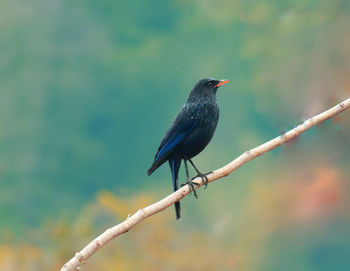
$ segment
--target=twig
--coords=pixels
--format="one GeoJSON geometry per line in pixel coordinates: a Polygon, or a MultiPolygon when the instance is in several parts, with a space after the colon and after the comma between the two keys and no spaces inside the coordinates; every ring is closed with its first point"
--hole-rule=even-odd
{"type": "MultiPolygon", "coordinates": [[[[128,217],[121,223],[108,229],[90,243],[78,253],[62,267],[61,271],[72,271],[78,269],[81,263],[85,261],[107,243],[118,236],[128,231],[143,220],[165,209],[184,197],[189,194],[189,186],[183,186],[182,188],[161,200],[151,205],[139,210],[133,215],[128,217]]],[[[208,175],[208,181],[211,182],[226,176],[230,174],[242,165],[259,156],[281,145],[294,138],[314,126],[330,118],[331,118],[350,107],[350,97],[334,107],[307,120],[293,129],[255,148],[245,152],[237,158],[222,168],[215,170],[212,174],[208,175]]],[[[203,184],[201,177],[194,180],[202,186],[203,184]]]]}

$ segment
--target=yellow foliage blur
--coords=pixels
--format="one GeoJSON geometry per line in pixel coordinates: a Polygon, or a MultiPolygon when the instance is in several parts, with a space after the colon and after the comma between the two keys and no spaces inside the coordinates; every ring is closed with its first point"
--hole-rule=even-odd
{"type": "MultiPolygon", "coordinates": [[[[172,212],[153,216],[134,228],[128,233],[113,241],[89,260],[88,264],[84,264],[83,270],[102,270],[106,271],[119,270],[189,270],[215,270],[215,265],[218,259],[226,259],[225,265],[229,269],[235,265],[235,258],[215,241],[215,237],[208,235],[199,230],[182,230],[180,234],[172,212]]],[[[125,219],[128,215],[155,201],[150,195],[141,194],[129,199],[124,199],[106,191],[101,191],[96,195],[96,200],[86,206],[77,217],[69,222],[65,221],[52,221],[35,234],[42,235],[40,239],[45,239],[45,245],[35,245],[21,244],[17,246],[6,244],[0,245],[0,271],[6,271],[19,270],[23,271],[32,270],[38,271],[57,270],[79,249],[83,247],[100,233],[106,230],[106,225],[111,226],[125,219]],[[104,221],[102,226],[99,222],[104,221]]]]}
{"type": "MultiPolygon", "coordinates": [[[[112,241],[91,258],[88,262],[83,264],[82,270],[90,271],[101,270],[105,271],[124,270],[223,270],[254,270],[266,255],[266,244],[271,236],[280,230],[288,231],[309,225],[313,227],[321,221],[336,215],[345,199],[342,193],[343,181],[339,172],[325,166],[317,166],[312,172],[298,177],[281,179],[272,185],[259,180],[253,185],[249,196],[229,214],[221,215],[215,212],[215,221],[202,229],[189,224],[187,219],[176,223],[173,212],[163,212],[147,219],[125,234],[112,241]],[[240,211],[239,219],[232,221],[232,213],[240,211]]],[[[0,246],[0,271],[38,271],[57,270],[80,249],[109,227],[115,225],[139,209],[155,201],[150,194],[138,194],[129,198],[121,198],[108,191],[100,191],[92,202],[86,205],[75,217],[68,220],[52,221],[31,233],[31,243],[19,243],[8,241],[0,246]]],[[[227,204],[227,201],[220,201],[216,199],[216,203],[227,204]]]]}

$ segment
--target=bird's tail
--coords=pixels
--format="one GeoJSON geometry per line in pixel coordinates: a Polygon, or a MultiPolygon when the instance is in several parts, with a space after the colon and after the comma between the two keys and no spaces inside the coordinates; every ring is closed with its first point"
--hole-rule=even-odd
{"type": "MultiPolygon", "coordinates": [[[[181,159],[177,158],[174,158],[169,160],[169,164],[171,169],[173,185],[173,188],[174,192],[178,190],[178,174],[180,167],[181,163],[181,159]]],[[[174,204],[176,215],[176,219],[179,219],[180,217],[180,202],[178,201],[174,204]]]]}

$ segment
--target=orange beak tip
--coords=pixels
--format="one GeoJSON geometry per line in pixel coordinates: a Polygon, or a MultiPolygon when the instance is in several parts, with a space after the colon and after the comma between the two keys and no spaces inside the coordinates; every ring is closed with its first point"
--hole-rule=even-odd
{"type": "Polygon", "coordinates": [[[229,80],[220,80],[220,81],[217,85],[216,87],[219,87],[229,82],[229,80]]]}

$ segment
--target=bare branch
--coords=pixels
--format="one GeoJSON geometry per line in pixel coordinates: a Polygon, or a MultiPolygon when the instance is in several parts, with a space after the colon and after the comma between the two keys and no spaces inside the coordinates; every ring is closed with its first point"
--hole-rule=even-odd
{"type": "MultiPolygon", "coordinates": [[[[91,242],[62,267],[61,271],[72,271],[77,269],[81,263],[85,261],[107,243],[118,236],[128,231],[143,220],[165,209],[184,197],[189,194],[189,186],[186,185],[180,189],[161,200],[151,205],[139,210],[133,215],[129,217],[121,223],[108,229],[103,233],[91,242]]],[[[222,168],[215,170],[212,174],[208,175],[209,182],[219,179],[228,175],[244,164],[257,157],[285,143],[290,140],[295,138],[302,133],[314,126],[330,118],[331,118],[350,107],[350,97],[334,107],[307,120],[293,129],[284,134],[273,139],[255,148],[245,152],[237,158],[222,168]]],[[[201,177],[194,180],[202,186],[203,184],[201,177]]]]}

